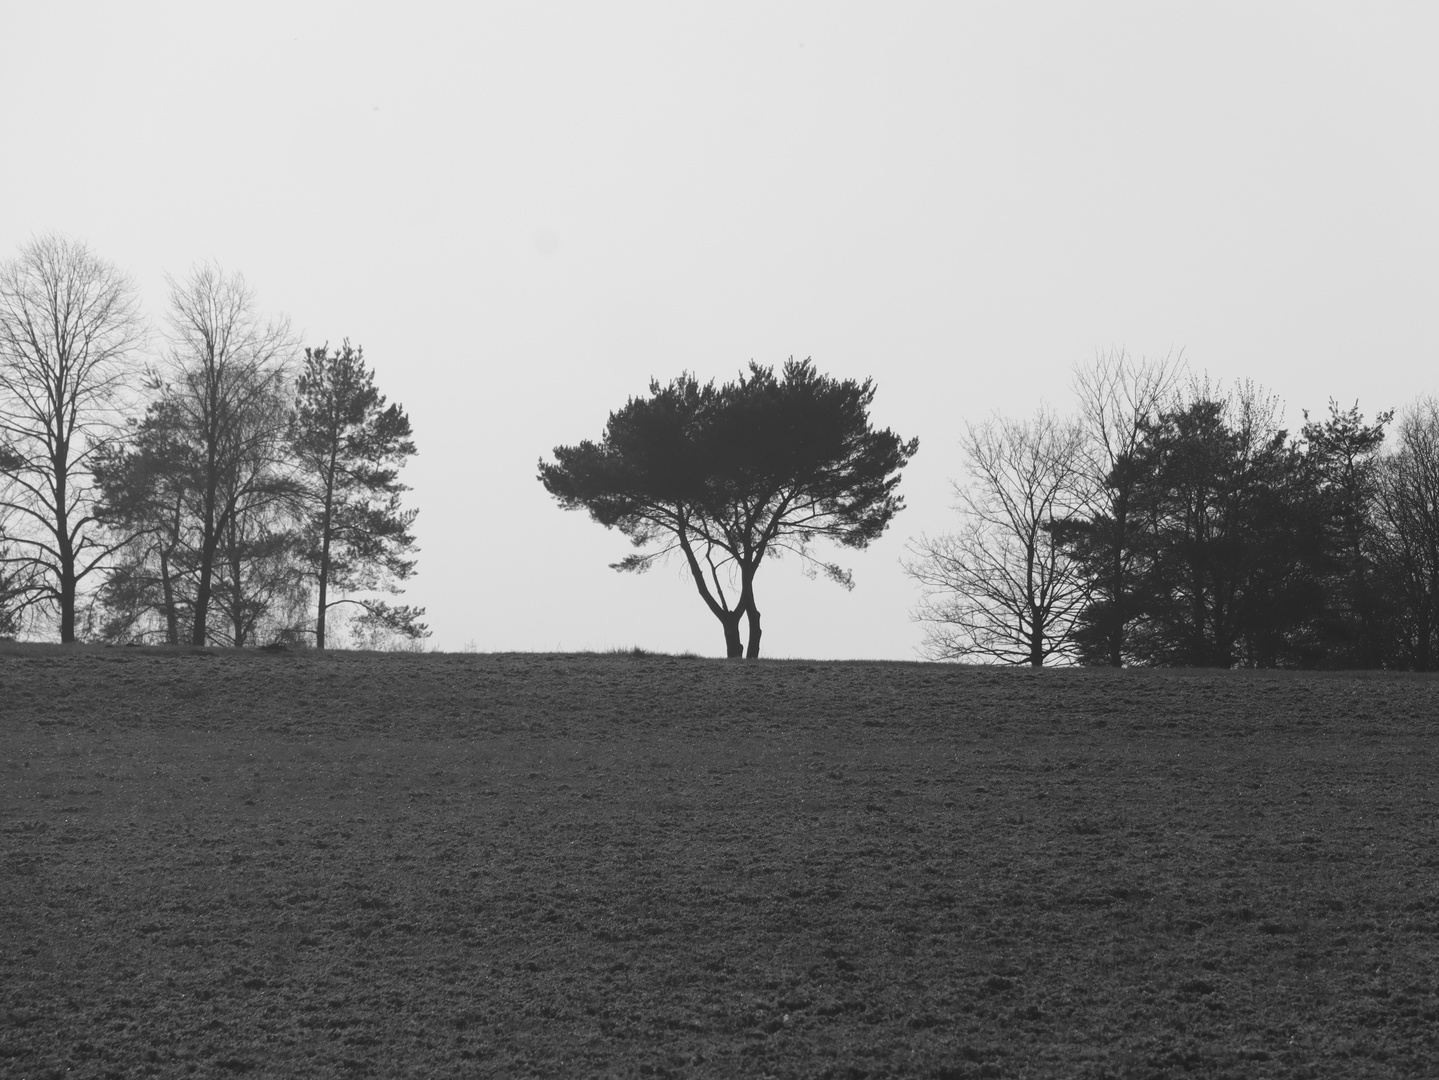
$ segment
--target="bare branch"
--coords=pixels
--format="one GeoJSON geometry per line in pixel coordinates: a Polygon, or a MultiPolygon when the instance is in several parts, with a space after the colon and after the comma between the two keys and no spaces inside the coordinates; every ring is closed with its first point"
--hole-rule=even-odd
{"type": "Polygon", "coordinates": [[[911,541],[903,567],[924,591],[913,617],[928,625],[924,653],[934,659],[980,658],[1035,666],[1072,657],[1070,634],[1086,596],[1084,580],[1054,541],[1050,526],[1074,511],[1083,495],[1080,427],[1042,408],[1030,422],[997,418],[968,427],[963,444],[971,482],[954,486],[962,521],[959,532],[911,541]]]}

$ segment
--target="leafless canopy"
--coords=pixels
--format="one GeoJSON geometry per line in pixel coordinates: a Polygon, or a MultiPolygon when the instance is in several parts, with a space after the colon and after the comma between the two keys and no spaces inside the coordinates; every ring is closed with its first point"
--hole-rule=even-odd
{"type": "MultiPolygon", "coordinates": [[[[209,633],[208,616],[225,543],[244,533],[246,527],[262,528],[258,519],[293,487],[283,482],[283,447],[288,417],[288,376],[298,348],[286,318],[264,320],[256,313],[253,295],[240,274],[226,274],[211,264],[196,267],[185,281],[170,280],[169,346],[165,368],[155,374],[157,387],[166,398],[181,436],[192,448],[196,468],[192,496],[196,532],[196,578],[193,601],[192,640],[203,645],[209,633]]],[[[241,589],[241,582],[231,581],[231,590],[241,589]]]]}
{"type": "Polygon", "coordinates": [[[1097,353],[1091,365],[1075,365],[1073,382],[1082,434],[1082,464],[1093,495],[1097,495],[1117,465],[1137,452],[1147,425],[1175,403],[1178,384],[1185,367],[1182,351],[1159,358],[1132,358],[1123,347],[1097,353]]]}
{"type": "Polygon", "coordinates": [[[52,234],[25,244],[18,256],[0,265],[0,518],[11,530],[2,563],[23,607],[57,614],[62,642],[75,641],[76,596],[81,583],[103,563],[110,550],[94,526],[94,488],[90,472],[92,457],[114,432],[116,399],[138,375],[133,358],[144,334],[130,279],[77,242],[52,234]]]}
{"type": "Polygon", "coordinates": [[[959,532],[912,540],[904,568],[925,590],[915,616],[928,630],[923,650],[931,659],[978,659],[1036,666],[1069,656],[1068,632],[1085,596],[1082,579],[1053,541],[1049,524],[1073,512],[1082,495],[1083,466],[1081,429],[1044,408],[1028,421],[995,418],[979,426],[969,425],[963,446],[971,482],[954,486],[962,521],[959,532]]]}

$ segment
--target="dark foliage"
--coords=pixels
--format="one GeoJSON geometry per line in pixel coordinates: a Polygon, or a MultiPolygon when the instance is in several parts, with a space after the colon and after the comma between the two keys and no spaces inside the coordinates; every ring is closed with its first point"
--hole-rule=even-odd
{"type": "Polygon", "coordinates": [[[874,430],[867,415],[875,392],[871,381],[836,380],[818,373],[810,361],[788,361],[777,378],[773,369],[754,365],[735,382],[717,386],[684,374],[665,386],[653,381],[648,398],[634,398],[610,417],[601,441],[556,448],[554,462],[539,462],[539,480],[565,509],[585,508],[600,524],[621,530],[641,551],[615,564],[617,569],[642,571],[673,550],[682,551],[702,599],[723,626],[728,657],[759,656],[761,626],[752,582],[765,556],[787,552],[799,555],[809,573],[822,573],[849,588],[849,571],[814,558],[810,549],[816,539],[861,549],[880,536],[904,503],[896,491],[902,468],[917,450],[917,440],[903,441],[890,430],[874,430]],[[741,647],[740,620],[748,621],[748,648],[741,647]]]}
{"type": "Polygon", "coordinates": [[[1306,421],[1296,441],[1274,423],[1275,406],[1249,390],[1225,398],[1204,391],[1148,420],[1132,452],[1122,455],[1102,482],[1101,512],[1076,514],[1052,526],[1057,541],[1088,582],[1089,600],[1072,628],[1076,654],[1082,663],[1327,668],[1404,667],[1428,671],[1439,657],[1439,441],[1439,412],[1428,402],[1415,407],[1401,422],[1399,446],[1386,457],[1382,452],[1391,411],[1366,424],[1357,406],[1344,411],[1331,401],[1327,419],[1306,421]]]}

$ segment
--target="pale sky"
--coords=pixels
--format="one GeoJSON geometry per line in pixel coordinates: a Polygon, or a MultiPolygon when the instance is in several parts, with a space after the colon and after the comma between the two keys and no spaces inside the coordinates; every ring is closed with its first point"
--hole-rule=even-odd
{"type": "Polygon", "coordinates": [[[1192,368],[1220,379],[1253,378],[1284,398],[1291,428],[1333,396],[1370,414],[1439,391],[1439,5],[1428,3],[699,4],[7,3],[0,27],[0,97],[6,104],[0,190],[0,258],[50,229],[76,237],[135,277],[152,320],[164,316],[164,277],[207,259],[244,274],[263,312],[288,314],[309,343],[361,343],[382,390],[410,412],[420,452],[406,471],[422,552],[405,600],[427,606],[436,648],[496,650],[643,648],[723,655],[722,633],[677,562],[637,577],[607,569],[630,550],[623,536],[557,507],[535,479],[537,460],[558,444],[598,437],[610,410],[686,369],[724,381],[749,363],[812,356],[821,372],[877,381],[874,420],[922,443],[901,487],[909,506],[870,550],[830,555],[855,571],[855,591],[804,578],[793,560],[764,565],[756,582],[767,656],[912,659],[923,632],[908,618],[918,594],[897,564],[909,536],[948,529],[963,421],[1070,406],[1071,367],[1114,345],[1151,356],[1182,348],[1192,368]]]}

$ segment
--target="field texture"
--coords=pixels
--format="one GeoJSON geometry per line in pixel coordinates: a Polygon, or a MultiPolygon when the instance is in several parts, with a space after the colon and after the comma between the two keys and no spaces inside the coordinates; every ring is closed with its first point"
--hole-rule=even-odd
{"type": "Polygon", "coordinates": [[[1176,672],[1025,672],[908,664],[745,663],[620,655],[280,655],[5,647],[0,672],[0,1075],[22,1077],[184,1076],[1407,1077],[1439,1074],[1439,856],[1436,812],[1439,682],[1425,677],[1176,672]]]}

